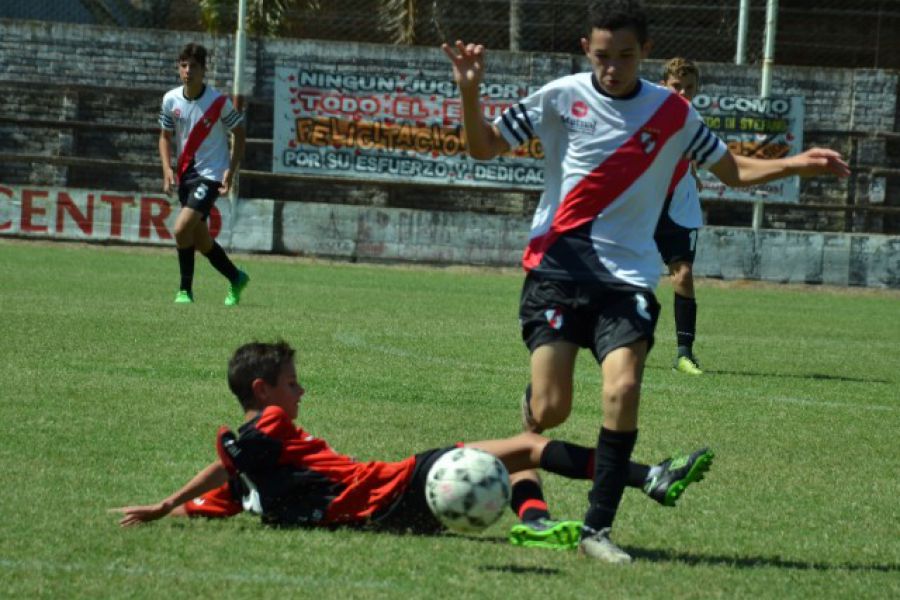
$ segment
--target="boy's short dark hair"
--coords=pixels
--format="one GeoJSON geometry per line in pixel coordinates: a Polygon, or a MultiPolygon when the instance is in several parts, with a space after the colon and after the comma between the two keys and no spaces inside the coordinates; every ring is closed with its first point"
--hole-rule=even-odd
{"type": "Polygon", "coordinates": [[[694,62],[688,59],[680,57],[674,57],[665,63],[661,77],[661,81],[664,83],[671,77],[682,79],[687,76],[693,76],[699,86],[700,73],[698,68],[694,62]]]}
{"type": "Polygon", "coordinates": [[[254,380],[260,378],[273,386],[277,384],[278,378],[284,366],[291,363],[294,358],[295,351],[284,340],[274,343],[252,342],[241,346],[234,353],[228,364],[228,381],[229,387],[245,410],[255,408],[255,399],[253,394],[252,385],[254,380]]]}
{"type": "Polygon", "coordinates": [[[182,49],[179,55],[178,62],[194,59],[202,68],[206,68],[207,51],[205,47],[197,43],[192,42],[185,45],[182,49]]]}
{"type": "Polygon", "coordinates": [[[623,29],[630,29],[634,31],[639,43],[643,46],[648,38],[648,22],[645,10],[640,0],[596,0],[589,5],[588,36],[595,29],[602,29],[612,31],[623,29]]]}

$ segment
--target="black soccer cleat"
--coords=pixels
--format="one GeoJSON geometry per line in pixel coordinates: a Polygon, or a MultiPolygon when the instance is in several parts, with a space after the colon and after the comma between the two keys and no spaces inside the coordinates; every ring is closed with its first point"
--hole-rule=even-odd
{"type": "Polygon", "coordinates": [[[652,475],[648,475],[643,488],[646,494],[664,506],[674,506],[685,490],[687,486],[703,479],[705,473],[709,470],[715,454],[707,448],[702,448],[688,455],[684,455],[664,460],[651,470],[652,475]]]}

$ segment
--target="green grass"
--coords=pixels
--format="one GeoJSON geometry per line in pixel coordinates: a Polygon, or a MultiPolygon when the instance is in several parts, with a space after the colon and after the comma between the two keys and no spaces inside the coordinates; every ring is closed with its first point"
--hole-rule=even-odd
{"type": "MultiPolygon", "coordinates": [[[[518,432],[518,399],[529,374],[516,319],[521,276],[518,272],[359,265],[239,255],[253,280],[237,310],[222,306],[227,284],[203,261],[198,261],[194,306],[172,305],[178,271],[174,251],[0,241],[0,419],[2,423],[0,509],[0,597],[120,597],[521,598],[900,597],[900,487],[897,474],[900,425],[900,294],[701,282],[698,353],[707,374],[696,379],[670,371],[674,345],[670,287],[659,289],[663,312],[645,377],[636,459],[654,463],[669,453],[708,444],[718,452],[706,481],[689,489],[677,509],[664,509],[633,490],[626,493],[616,526],[616,540],[639,560],[627,568],[591,563],[575,554],[515,548],[503,541],[512,515],[480,536],[418,537],[344,531],[283,531],[264,528],[248,515],[217,522],[170,519],[126,531],[106,508],[159,500],[214,457],[213,438],[219,424],[237,425],[241,414],[225,383],[225,364],[234,347],[252,339],[284,338],[300,349],[298,368],[307,391],[299,422],[339,450],[363,459],[394,459],[455,441],[505,436],[518,432]]],[[[588,352],[582,354],[576,376],[575,410],[556,436],[593,444],[599,423],[599,374],[588,352]]],[[[546,492],[556,515],[581,518],[588,485],[547,476],[546,492]]]]}

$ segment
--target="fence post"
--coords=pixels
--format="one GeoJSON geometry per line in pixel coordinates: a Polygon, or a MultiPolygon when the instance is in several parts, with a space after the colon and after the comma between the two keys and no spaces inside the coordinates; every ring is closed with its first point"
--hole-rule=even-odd
{"type": "Polygon", "coordinates": [[[740,0],[737,39],[735,61],[735,65],[742,65],[746,64],[747,35],[749,23],[750,4],[750,0],[740,0]]]}

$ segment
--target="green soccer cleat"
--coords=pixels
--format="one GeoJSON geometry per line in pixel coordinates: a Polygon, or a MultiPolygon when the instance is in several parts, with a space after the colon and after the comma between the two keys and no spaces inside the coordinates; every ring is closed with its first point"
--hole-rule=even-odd
{"type": "Polygon", "coordinates": [[[510,543],[517,546],[565,550],[577,548],[580,539],[582,523],[578,521],[558,521],[550,519],[543,518],[535,520],[519,522],[510,529],[509,538],[510,543]]]}
{"type": "Polygon", "coordinates": [[[715,454],[707,448],[702,448],[690,454],[667,459],[652,468],[643,488],[644,492],[653,499],[665,506],[674,506],[685,490],[687,486],[703,479],[705,473],[709,470],[715,454]]]}
{"type": "Polygon", "coordinates": [[[632,557],[610,540],[610,528],[604,528],[599,531],[586,527],[582,530],[581,539],[578,548],[581,555],[605,562],[615,564],[627,564],[632,562],[632,557]]]}
{"type": "Polygon", "coordinates": [[[224,302],[225,306],[234,306],[239,304],[242,292],[246,287],[250,280],[249,276],[243,271],[239,270],[237,282],[231,284],[227,295],[224,302]]]}
{"type": "Polygon", "coordinates": [[[176,295],[174,301],[175,304],[190,304],[194,302],[193,298],[192,293],[185,290],[179,290],[176,295]]]}
{"type": "Polygon", "coordinates": [[[679,372],[691,375],[702,375],[703,371],[700,369],[699,364],[695,357],[691,356],[678,356],[673,365],[673,370],[679,372]]]}

